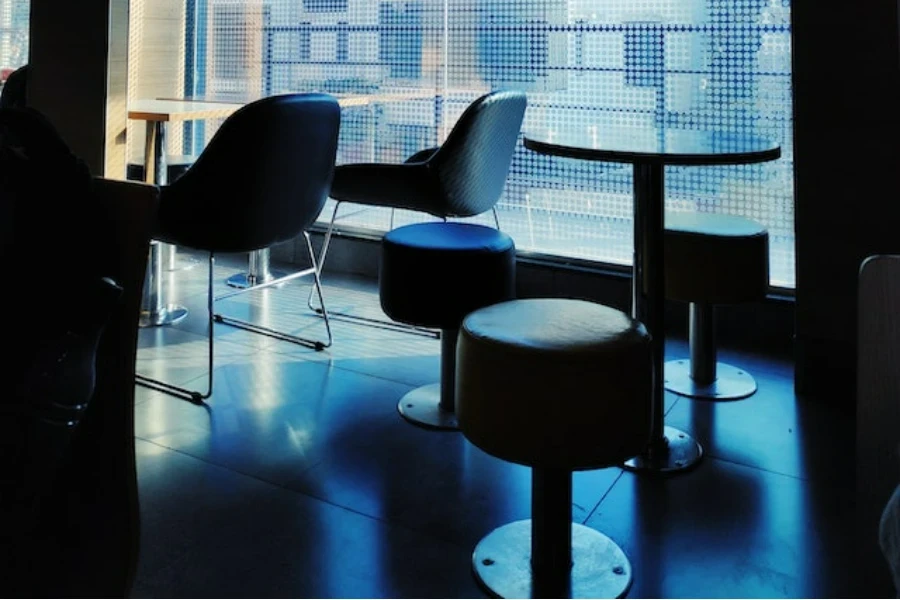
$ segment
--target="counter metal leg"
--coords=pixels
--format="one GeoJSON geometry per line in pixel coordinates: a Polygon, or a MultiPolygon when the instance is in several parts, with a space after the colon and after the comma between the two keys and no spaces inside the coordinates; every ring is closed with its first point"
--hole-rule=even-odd
{"type": "Polygon", "coordinates": [[[177,253],[177,245],[165,243],[163,246],[165,250],[163,262],[166,271],[182,271],[194,268],[199,265],[201,261],[193,257],[177,253]]]}
{"type": "Polygon", "coordinates": [[[285,277],[286,273],[276,271],[276,272],[271,271],[270,266],[270,248],[264,248],[249,253],[248,266],[248,272],[235,274],[226,280],[227,285],[241,289],[245,289],[277,279],[285,277]]]}
{"type": "Polygon", "coordinates": [[[139,327],[151,327],[172,324],[185,318],[188,311],[182,306],[166,303],[163,298],[161,291],[162,262],[160,257],[162,243],[152,240],[150,244],[148,264],[145,274],[144,291],[139,323],[139,327]]]}
{"type": "MultiPolygon", "coordinates": [[[[162,272],[165,259],[163,247],[168,245],[155,240],[151,240],[139,322],[139,327],[152,327],[172,324],[184,318],[188,312],[185,307],[167,302],[162,289],[162,272]]],[[[145,152],[145,182],[165,186],[167,170],[165,148],[165,123],[158,121],[148,121],[146,129],[145,152]]]]}
{"type": "Polygon", "coordinates": [[[668,473],[684,470],[694,466],[702,456],[702,447],[689,434],[665,425],[664,378],[663,372],[665,340],[664,308],[665,304],[664,237],[664,165],[660,163],[650,164],[634,163],[634,246],[633,317],[644,324],[652,337],[651,347],[653,367],[652,402],[652,432],[650,442],[645,452],[627,461],[623,466],[629,470],[668,473]]]}

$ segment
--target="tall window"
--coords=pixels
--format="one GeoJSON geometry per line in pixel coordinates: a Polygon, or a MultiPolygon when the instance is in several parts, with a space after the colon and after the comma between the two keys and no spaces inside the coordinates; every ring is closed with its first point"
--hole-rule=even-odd
{"type": "MultiPolygon", "coordinates": [[[[782,159],[759,165],[667,169],[667,209],[745,215],[764,223],[770,231],[772,284],[789,288],[794,287],[793,185],[790,0],[606,0],[219,0],[178,0],[193,7],[185,19],[203,33],[185,51],[200,82],[229,71],[220,61],[234,59],[243,78],[260,80],[243,88],[247,95],[316,90],[342,94],[367,94],[374,102],[344,111],[339,161],[399,161],[418,149],[439,144],[470,101],[492,89],[518,88],[529,94],[525,128],[549,123],[555,130],[580,129],[601,133],[607,126],[629,124],[669,129],[716,130],[757,134],[782,144],[782,159]],[[243,6],[249,17],[230,17],[237,26],[217,25],[209,5],[243,6]]],[[[505,193],[499,205],[501,227],[513,235],[519,249],[551,256],[626,265],[632,257],[632,174],[628,165],[579,162],[536,155],[520,146],[516,152],[505,193]]],[[[429,219],[425,215],[355,207],[337,220],[341,227],[381,231],[401,223],[429,219]]]]}
{"type": "Polygon", "coordinates": [[[10,71],[22,66],[28,62],[29,44],[30,0],[0,0],[0,67],[3,71],[2,80],[4,80],[10,71]]]}

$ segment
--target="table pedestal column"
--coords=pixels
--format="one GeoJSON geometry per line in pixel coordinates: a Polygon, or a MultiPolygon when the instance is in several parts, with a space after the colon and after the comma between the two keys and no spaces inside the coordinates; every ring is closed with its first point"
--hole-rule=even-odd
{"type": "MultiPolygon", "coordinates": [[[[185,307],[166,302],[162,287],[162,272],[164,261],[164,247],[171,246],[155,240],[151,240],[144,286],[139,327],[151,327],[172,324],[184,318],[188,312],[185,307]]],[[[145,182],[161,186],[165,185],[167,177],[165,130],[165,123],[161,121],[148,121],[146,127],[145,154],[145,182]]],[[[169,252],[175,248],[165,248],[169,252]]]]}
{"type": "Polygon", "coordinates": [[[241,289],[245,289],[277,279],[283,278],[286,274],[278,271],[273,272],[270,268],[270,248],[264,248],[249,253],[248,263],[248,272],[233,275],[226,280],[227,285],[241,289]]]}
{"type": "Polygon", "coordinates": [[[664,425],[665,407],[663,377],[665,342],[664,309],[665,305],[664,234],[664,165],[660,163],[645,163],[635,162],[634,167],[634,247],[633,304],[632,316],[643,323],[652,337],[651,346],[653,367],[652,400],[652,436],[646,451],[622,465],[627,469],[637,471],[668,472],[684,470],[694,466],[702,457],[702,448],[689,434],[664,425]]]}

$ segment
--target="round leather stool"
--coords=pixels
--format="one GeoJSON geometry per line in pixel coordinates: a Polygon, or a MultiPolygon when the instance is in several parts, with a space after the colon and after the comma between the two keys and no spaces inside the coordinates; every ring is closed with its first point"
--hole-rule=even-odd
{"type": "Polygon", "coordinates": [[[743,369],[716,361],[715,305],[740,303],[765,299],[769,283],[769,254],[768,233],[765,227],[750,219],[731,215],[667,212],[665,234],[665,284],[666,298],[689,302],[689,334],[690,358],[665,363],[665,389],[684,396],[722,400],[745,398],[757,390],[755,379],[743,369]]]}
{"type": "Polygon", "coordinates": [[[462,432],[471,443],[497,458],[532,467],[532,519],[506,524],[480,540],[473,554],[473,570],[479,582],[494,594],[505,598],[620,597],[627,593],[632,581],[631,565],[623,552],[611,539],[593,529],[572,522],[572,471],[616,466],[646,449],[651,433],[651,397],[652,371],[650,336],[642,324],[614,308],[579,300],[557,299],[525,299],[501,303],[475,311],[464,319],[459,334],[457,361],[457,412],[462,432]]]}
{"type": "Polygon", "coordinates": [[[411,325],[441,330],[441,382],[418,388],[403,396],[398,406],[400,413],[410,422],[432,428],[454,430],[458,428],[454,404],[454,380],[457,334],[460,323],[464,316],[476,309],[515,297],[515,247],[512,238],[499,230],[474,224],[437,222],[409,225],[390,230],[383,238],[379,279],[380,300],[383,310],[391,319],[411,325]]]}

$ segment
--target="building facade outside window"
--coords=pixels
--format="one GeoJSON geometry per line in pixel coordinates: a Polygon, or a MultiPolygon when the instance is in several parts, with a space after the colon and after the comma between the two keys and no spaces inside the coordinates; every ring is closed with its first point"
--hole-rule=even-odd
{"type": "Polygon", "coordinates": [[[0,0],[0,83],[3,83],[12,71],[28,63],[29,42],[30,0],[0,0]]]}
{"type": "MultiPolygon", "coordinates": [[[[579,129],[598,136],[608,126],[645,125],[661,128],[753,133],[781,143],[782,159],[759,165],[667,169],[667,209],[672,210],[725,212],[754,218],[769,227],[771,248],[771,284],[781,288],[794,288],[793,181],[790,0],[649,0],[645,2],[572,0],[180,0],[182,4],[186,63],[183,95],[228,94],[250,98],[285,92],[318,90],[338,94],[366,94],[384,100],[345,111],[338,161],[401,161],[418,149],[438,145],[466,106],[476,97],[493,89],[518,88],[529,94],[525,128],[549,124],[554,130],[579,129]],[[225,27],[216,15],[228,14],[231,25],[225,27]]],[[[541,157],[520,146],[515,155],[506,191],[498,207],[501,227],[513,235],[519,249],[566,260],[630,265],[632,251],[632,172],[628,166],[541,157]]],[[[408,222],[428,220],[429,216],[371,208],[353,207],[337,223],[346,229],[380,231],[408,222]]],[[[216,128],[209,124],[172,143],[203,144],[216,128]]],[[[148,4],[155,0],[132,0],[132,4],[148,4]]]]}

